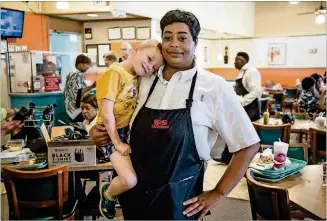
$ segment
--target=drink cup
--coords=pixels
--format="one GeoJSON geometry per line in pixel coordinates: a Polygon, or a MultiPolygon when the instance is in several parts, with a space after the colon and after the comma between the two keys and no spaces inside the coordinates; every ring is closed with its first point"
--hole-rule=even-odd
{"type": "Polygon", "coordinates": [[[316,117],[315,122],[317,125],[317,126],[322,128],[323,127],[324,127],[326,119],[326,117],[316,117]]]}
{"type": "Polygon", "coordinates": [[[282,170],[285,168],[285,164],[287,157],[287,155],[289,144],[283,142],[277,141],[278,142],[274,142],[274,169],[278,170],[282,170]]]}

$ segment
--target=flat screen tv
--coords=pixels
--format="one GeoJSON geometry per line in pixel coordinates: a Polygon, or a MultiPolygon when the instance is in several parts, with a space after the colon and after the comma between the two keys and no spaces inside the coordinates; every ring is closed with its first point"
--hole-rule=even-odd
{"type": "Polygon", "coordinates": [[[1,8],[1,38],[21,38],[23,33],[24,17],[24,12],[22,11],[13,10],[11,9],[1,8]]]}

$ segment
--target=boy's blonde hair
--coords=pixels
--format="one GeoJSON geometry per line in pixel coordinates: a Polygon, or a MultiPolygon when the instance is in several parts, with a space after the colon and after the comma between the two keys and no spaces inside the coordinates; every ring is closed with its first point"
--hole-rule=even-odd
{"type": "Polygon", "coordinates": [[[152,39],[148,39],[150,40],[146,40],[140,43],[136,49],[137,50],[138,50],[151,47],[157,47],[160,51],[161,53],[162,47],[162,46],[160,42],[156,40],[152,39]]]}

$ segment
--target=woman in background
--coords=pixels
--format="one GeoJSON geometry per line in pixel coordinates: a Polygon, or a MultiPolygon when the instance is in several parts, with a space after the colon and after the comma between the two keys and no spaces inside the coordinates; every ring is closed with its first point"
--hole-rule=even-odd
{"type": "Polygon", "coordinates": [[[106,67],[109,67],[112,63],[117,62],[118,59],[116,54],[114,53],[116,52],[110,51],[109,52],[103,55],[104,62],[106,67]]]}
{"type": "Polygon", "coordinates": [[[82,114],[84,118],[83,124],[92,126],[95,125],[97,118],[98,106],[97,102],[96,97],[94,94],[88,93],[84,95],[81,100],[81,108],[82,114]]]}

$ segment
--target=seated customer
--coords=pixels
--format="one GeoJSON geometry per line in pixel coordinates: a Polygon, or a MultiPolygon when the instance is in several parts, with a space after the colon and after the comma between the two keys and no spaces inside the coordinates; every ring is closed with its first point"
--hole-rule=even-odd
{"type": "Polygon", "coordinates": [[[302,86],[302,91],[298,101],[300,112],[306,112],[309,114],[310,118],[312,118],[312,114],[317,112],[317,101],[314,95],[315,80],[311,77],[307,77],[303,79],[301,84],[302,86]]]}
{"type": "Polygon", "coordinates": [[[82,114],[84,118],[83,124],[92,126],[95,125],[97,118],[98,107],[96,97],[94,94],[88,93],[84,95],[81,100],[81,108],[82,114]]]}

